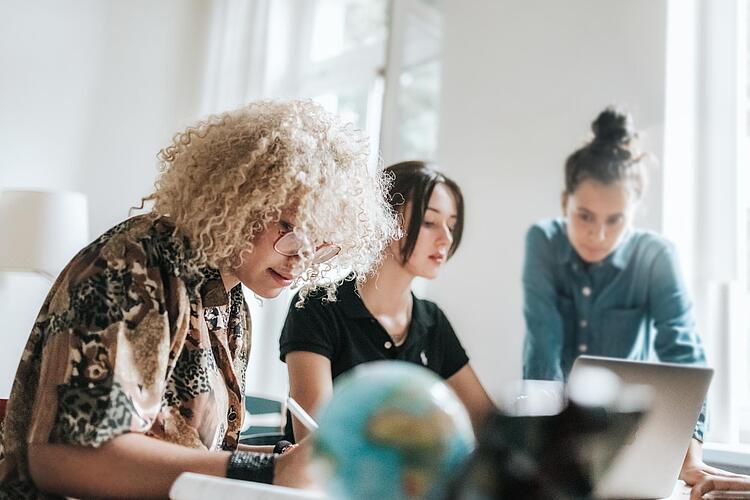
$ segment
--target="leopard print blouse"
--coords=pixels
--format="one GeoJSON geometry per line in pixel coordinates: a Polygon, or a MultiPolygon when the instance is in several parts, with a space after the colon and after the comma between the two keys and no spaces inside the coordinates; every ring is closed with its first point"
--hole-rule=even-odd
{"type": "Polygon", "coordinates": [[[27,469],[27,446],[32,443],[57,443],[97,447],[123,433],[136,432],[188,447],[211,450],[232,450],[237,448],[244,412],[244,380],[250,347],[250,314],[239,284],[227,294],[218,271],[194,264],[188,243],[167,219],[149,213],[122,222],[78,253],[56,280],[34,324],[15,377],[5,419],[0,430],[0,498],[50,498],[36,489],[27,469]]]}

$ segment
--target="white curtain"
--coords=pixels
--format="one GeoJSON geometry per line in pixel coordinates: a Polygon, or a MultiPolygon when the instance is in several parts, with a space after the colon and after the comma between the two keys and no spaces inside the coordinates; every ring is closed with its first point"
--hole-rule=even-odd
{"type": "Polygon", "coordinates": [[[203,114],[220,112],[237,107],[264,95],[264,84],[266,72],[267,45],[270,5],[268,0],[216,0],[212,3],[211,22],[202,107],[203,114]]]}
{"type": "MultiPolygon", "coordinates": [[[[206,115],[232,109],[257,99],[271,96],[266,83],[270,77],[269,70],[283,58],[282,43],[271,44],[269,40],[272,8],[270,0],[217,0],[212,3],[211,22],[202,107],[202,114],[206,115]]],[[[246,287],[244,292],[251,311],[253,329],[251,355],[247,375],[246,392],[266,397],[277,398],[285,397],[288,389],[286,366],[279,360],[278,339],[292,293],[288,289],[275,299],[269,300],[258,298],[246,287]]]]}
{"type": "Polygon", "coordinates": [[[676,243],[695,304],[699,330],[706,344],[709,364],[716,369],[709,394],[708,441],[737,443],[743,429],[742,413],[748,411],[747,326],[747,255],[746,246],[747,168],[744,82],[746,52],[744,47],[746,15],[742,1],[690,1],[674,0],[669,3],[665,139],[663,197],[665,235],[676,243]]]}

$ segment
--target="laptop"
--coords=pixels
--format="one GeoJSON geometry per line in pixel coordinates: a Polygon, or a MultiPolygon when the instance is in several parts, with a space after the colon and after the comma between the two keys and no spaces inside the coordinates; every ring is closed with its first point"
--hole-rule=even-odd
{"type": "Polygon", "coordinates": [[[595,498],[655,499],[669,497],[673,491],[713,374],[713,369],[707,367],[675,364],[642,362],[591,356],[579,356],[574,363],[571,374],[587,367],[602,367],[614,372],[625,384],[639,384],[651,386],[652,402],[650,410],[639,423],[633,435],[618,453],[609,468],[595,485],[594,494],[595,498]]]}

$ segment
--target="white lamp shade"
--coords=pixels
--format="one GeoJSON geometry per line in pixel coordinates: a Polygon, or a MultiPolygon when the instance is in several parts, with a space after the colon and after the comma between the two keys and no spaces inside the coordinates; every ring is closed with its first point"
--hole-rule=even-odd
{"type": "Polygon", "coordinates": [[[83,194],[71,192],[15,191],[0,191],[0,271],[29,271],[38,272],[51,276],[57,275],[74,255],[89,242],[87,198],[83,194]]]}

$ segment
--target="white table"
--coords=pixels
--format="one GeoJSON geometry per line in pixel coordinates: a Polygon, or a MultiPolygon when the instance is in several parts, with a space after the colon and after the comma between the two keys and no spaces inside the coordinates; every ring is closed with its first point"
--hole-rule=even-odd
{"type": "Polygon", "coordinates": [[[169,496],[171,500],[201,500],[209,498],[213,500],[323,500],[327,498],[321,493],[283,487],[217,477],[192,473],[182,473],[171,487],[169,496]]]}
{"type": "MultiPolygon", "coordinates": [[[[191,473],[183,473],[175,482],[170,491],[170,500],[201,500],[207,498],[214,500],[326,500],[326,496],[322,493],[242,481],[228,479],[191,473]]],[[[689,498],[690,490],[682,481],[678,481],[671,496],[662,500],[685,500],[689,498]]]]}

